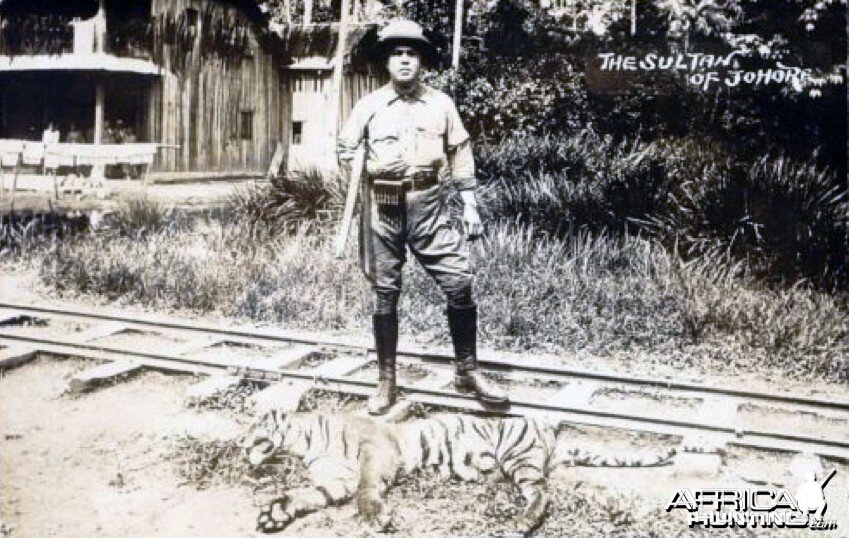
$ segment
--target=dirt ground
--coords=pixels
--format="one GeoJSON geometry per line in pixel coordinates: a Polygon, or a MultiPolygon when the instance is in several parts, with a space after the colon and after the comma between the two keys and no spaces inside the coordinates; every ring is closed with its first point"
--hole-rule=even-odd
{"type": "MultiPolygon", "coordinates": [[[[237,410],[188,408],[184,391],[199,378],[149,371],[77,396],[66,391],[70,376],[92,365],[81,359],[42,358],[2,375],[0,386],[0,536],[27,537],[253,537],[258,508],[277,492],[257,491],[246,479],[246,466],[232,444],[246,430],[251,418],[237,410]]],[[[755,487],[766,483],[796,491],[809,459],[735,449],[722,455],[686,455],[670,466],[655,468],[605,468],[571,467],[558,470],[548,483],[554,502],[537,536],[723,536],[721,532],[690,533],[680,514],[669,514],[662,510],[679,488],[755,487]]],[[[506,482],[467,484],[423,473],[405,480],[390,492],[389,504],[395,508],[395,536],[502,536],[522,505],[516,489],[506,482]]],[[[351,503],[314,514],[292,524],[280,536],[373,536],[351,503]]],[[[849,536],[849,465],[823,461],[824,470],[839,469],[826,491],[829,508],[826,516],[837,521],[839,530],[810,535],[849,536]]],[[[637,436],[575,427],[567,432],[580,447],[632,446],[645,441],[637,436]]],[[[26,283],[4,277],[0,291],[3,301],[39,300],[39,293],[27,290],[26,283]]],[[[281,490],[298,484],[295,475],[281,475],[272,489],[281,490]]],[[[775,530],[758,533],[765,536],[793,536],[806,534],[775,530]]],[[[349,411],[363,404],[353,400],[335,411],[349,411]]],[[[820,386],[809,386],[808,393],[821,393],[820,386]]],[[[764,388],[773,381],[761,379],[764,388]]]]}
{"type": "MultiPolygon", "coordinates": [[[[2,452],[3,517],[13,536],[49,537],[84,536],[249,536],[252,521],[238,515],[245,496],[232,487],[201,491],[175,483],[174,461],[168,457],[172,437],[181,435],[184,427],[220,421],[213,413],[209,417],[182,410],[181,391],[192,379],[147,372],[130,382],[77,398],[64,393],[69,375],[87,367],[85,360],[43,360],[9,373],[0,382],[4,448],[2,452]]],[[[221,421],[215,431],[235,431],[234,425],[221,421]]]]}
{"type": "MultiPolygon", "coordinates": [[[[79,359],[38,358],[35,362],[5,374],[0,381],[0,409],[2,440],[2,515],[6,531],[12,537],[115,537],[164,536],[175,537],[251,537],[259,505],[274,496],[256,494],[248,482],[239,478],[238,471],[244,467],[235,454],[215,450],[242,434],[247,418],[234,412],[187,408],[184,392],[197,378],[148,372],[79,396],[66,392],[68,377],[90,365],[79,359]]],[[[680,536],[686,528],[679,518],[660,510],[679,487],[746,485],[740,475],[748,473],[765,480],[786,481],[790,459],[740,453],[726,455],[723,469],[714,469],[710,459],[652,469],[563,468],[550,481],[554,502],[538,536],[680,536]]],[[[390,493],[398,536],[497,536],[509,529],[522,504],[514,488],[507,483],[464,484],[425,473],[405,481],[390,493]]],[[[350,503],[309,516],[287,528],[280,536],[369,536],[373,534],[350,503]]],[[[846,503],[849,467],[841,464],[833,486],[829,486],[829,516],[848,526],[846,503]]],[[[577,428],[574,435],[589,437],[589,432],[577,428]]]]}

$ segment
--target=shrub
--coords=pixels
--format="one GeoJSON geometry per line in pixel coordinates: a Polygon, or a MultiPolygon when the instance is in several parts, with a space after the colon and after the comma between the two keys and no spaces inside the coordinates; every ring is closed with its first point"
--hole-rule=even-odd
{"type": "Polygon", "coordinates": [[[89,226],[89,217],[79,212],[73,212],[63,215],[52,212],[34,213],[30,212],[11,214],[4,216],[0,216],[0,259],[21,255],[26,256],[59,239],[72,237],[77,234],[84,232],[89,226]]]}
{"type": "MultiPolygon", "coordinates": [[[[652,240],[583,232],[561,238],[542,238],[535,228],[504,223],[493,226],[485,238],[472,248],[483,345],[518,350],[559,350],[608,354],[655,353],[669,365],[679,361],[715,361],[714,367],[749,370],[754,362],[797,374],[842,379],[849,379],[847,309],[839,301],[804,284],[772,288],[755,279],[742,264],[710,253],[685,261],[652,240]]],[[[138,239],[89,234],[59,245],[40,259],[42,280],[60,291],[92,293],[118,300],[161,307],[220,312],[226,315],[315,330],[357,327],[366,330],[371,298],[366,280],[358,275],[354,243],[344,261],[332,259],[329,235],[301,231],[265,238],[258,243],[217,222],[200,222],[192,229],[166,230],[138,239]]],[[[443,295],[422,268],[412,262],[405,267],[405,289],[401,305],[402,333],[448,344],[443,295]]]]}
{"type": "Polygon", "coordinates": [[[425,81],[451,95],[455,101],[464,123],[474,139],[496,142],[520,134],[541,134],[547,132],[573,132],[588,123],[587,94],[579,67],[562,54],[547,54],[534,58],[534,62],[526,63],[487,58],[483,56],[468,60],[460,72],[450,71],[429,75],[425,81]]]}
{"type": "Polygon", "coordinates": [[[173,207],[166,207],[152,199],[143,196],[122,201],[117,211],[107,217],[104,226],[113,232],[123,236],[132,237],[139,237],[149,234],[157,233],[168,227],[175,227],[185,223],[178,218],[173,207]]]}
{"type": "Polygon", "coordinates": [[[676,246],[686,255],[727,252],[736,259],[747,260],[759,274],[771,277],[808,278],[827,286],[849,283],[849,253],[846,240],[849,223],[849,200],[845,186],[831,173],[809,162],[795,162],[783,156],[763,156],[753,162],[740,161],[722,146],[690,138],[669,138],[648,143],[637,140],[615,142],[613,138],[586,129],[570,137],[542,136],[514,137],[498,144],[482,146],[477,157],[482,186],[482,206],[489,219],[533,225],[542,234],[563,235],[578,229],[613,232],[644,231],[661,238],[669,247],[676,246]]]}
{"type": "Polygon", "coordinates": [[[669,244],[676,243],[691,254],[722,250],[739,259],[745,259],[762,275],[796,278],[801,276],[826,284],[846,283],[849,278],[849,252],[846,247],[849,234],[849,199],[845,185],[841,185],[832,174],[809,162],[795,162],[783,156],[763,156],[753,162],[740,162],[727,156],[717,155],[714,150],[698,150],[691,145],[682,151],[670,153],[670,201],[665,210],[651,216],[648,229],[660,236],[669,244]]]}
{"type": "Polygon", "coordinates": [[[631,223],[663,208],[667,189],[665,163],[655,146],[637,141],[630,143],[613,141],[612,137],[603,137],[590,130],[584,130],[570,137],[547,136],[514,138],[497,145],[483,148],[479,160],[480,177],[484,187],[482,197],[489,217],[531,224],[543,232],[558,235],[573,229],[609,230],[622,231],[631,223]]]}
{"type": "Polygon", "coordinates": [[[273,178],[268,185],[252,185],[237,189],[230,198],[228,204],[233,212],[244,218],[249,228],[255,233],[266,231],[273,232],[290,232],[299,228],[302,224],[325,220],[335,212],[339,211],[344,202],[345,188],[340,177],[336,176],[328,177],[319,170],[311,169],[305,171],[289,172],[281,176],[273,178]]]}

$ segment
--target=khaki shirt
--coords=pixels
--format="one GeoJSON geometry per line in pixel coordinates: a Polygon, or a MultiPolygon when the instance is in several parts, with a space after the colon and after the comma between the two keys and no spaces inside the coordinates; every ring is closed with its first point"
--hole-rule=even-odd
{"type": "Polygon", "coordinates": [[[339,137],[337,151],[340,162],[351,160],[361,140],[365,138],[367,142],[366,170],[371,177],[384,178],[399,177],[386,171],[391,164],[400,160],[408,165],[407,172],[402,176],[409,176],[417,172],[449,173],[458,190],[474,189],[477,185],[470,140],[452,100],[446,94],[422,84],[410,95],[399,94],[390,83],[361,99],[355,106],[339,137]]]}

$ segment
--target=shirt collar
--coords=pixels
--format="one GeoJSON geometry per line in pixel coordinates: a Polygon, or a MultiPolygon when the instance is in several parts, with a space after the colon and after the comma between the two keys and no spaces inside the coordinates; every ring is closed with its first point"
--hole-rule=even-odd
{"type": "Polygon", "coordinates": [[[421,83],[419,83],[414,91],[408,94],[402,94],[397,91],[390,81],[383,88],[385,95],[387,99],[386,104],[389,105],[398,100],[404,100],[408,99],[415,100],[422,102],[425,102],[427,94],[427,89],[425,85],[421,83]]]}

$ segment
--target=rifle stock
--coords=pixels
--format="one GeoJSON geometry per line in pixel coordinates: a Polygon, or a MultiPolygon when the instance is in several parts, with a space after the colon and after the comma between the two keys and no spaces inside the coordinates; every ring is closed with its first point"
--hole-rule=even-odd
{"type": "Polygon", "coordinates": [[[335,259],[340,259],[344,258],[347,239],[350,231],[355,206],[358,192],[360,188],[365,164],[365,144],[361,143],[356,150],[352,164],[345,204],[342,218],[334,244],[333,255],[335,259]]]}

